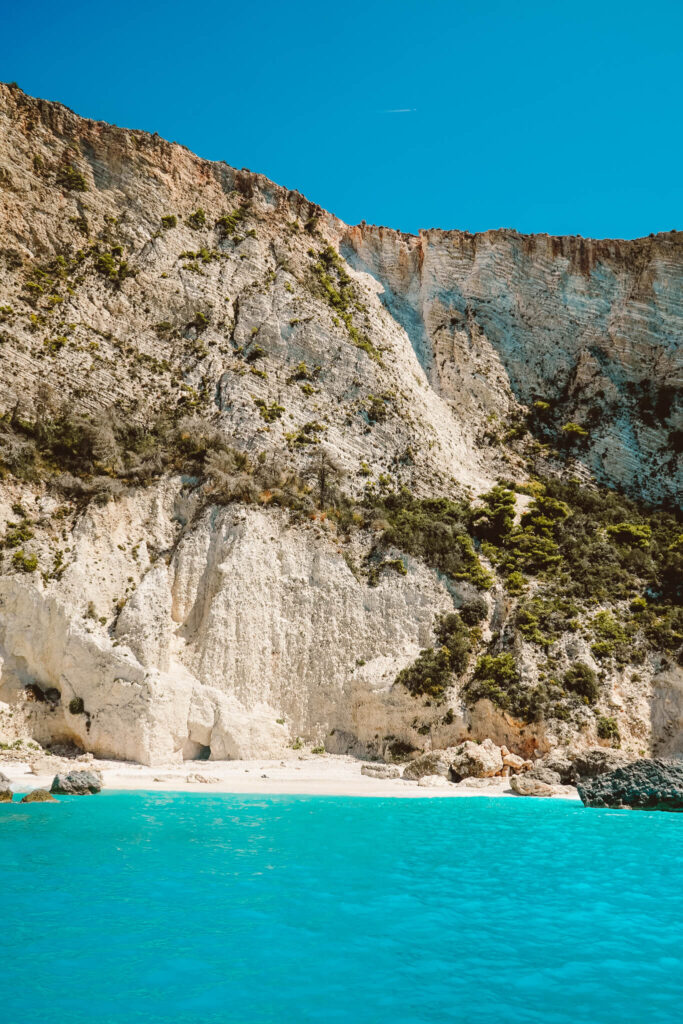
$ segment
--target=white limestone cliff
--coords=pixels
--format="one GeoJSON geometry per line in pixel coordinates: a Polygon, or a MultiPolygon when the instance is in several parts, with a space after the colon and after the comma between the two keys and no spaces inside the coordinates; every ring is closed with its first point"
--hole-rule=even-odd
{"type": "MultiPolygon", "coordinates": [[[[65,108],[0,87],[0,416],[30,419],[51,403],[65,402],[93,414],[111,407],[130,409],[142,424],[165,410],[211,415],[214,428],[254,460],[275,455],[287,469],[310,479],[312,446],[296,441],[306,427],[339,467],[350,495],[386,477],[420,495],[482,493],[500,477],[524,481],[538,458],[546,469],[561,465],[547,447],[522,451],[504,443],[505,432],[535,399],[546,399],[560,419],[585,423],[588,440],[576,453],[570,472],[607,481],[654,501],[680,492],[676,395],[683,328],[683,234],[674,232],[632,242],[430,231],[415,237],[365,225],[353,227],[258,175],[204,160],[155,136],[81,119],[65,108]],[[339,249],[353,290],[353,316],[368,342],[359,344],[326,296],[309,251],[312,244],[339,249]],[[239,232],[218,230],[219,219],[239,212],[239,232]],[[59,185],[69,167],[84,187],[59,185]]],[[[591,715],[577,725],[517,722],[485,700],[468,711],[457,688],[438,706],[393,685],[397,672],[433,642],[434,617],[472,596],[467,583],[454,584],[416,559],[403,555],[404,574],[383,570],[375,587],[354,568],[372,547],[372,528],[344,546],[322,515],[294,517],[270,504],[218,504],[188,477],[166,472],[143,486],[116,477],[105,441],[96,472],[116,497],[106,504],[87,503],[77,488],[66,501],[29,472],[0,473],[0,537],[21,505],[33,522],[30,546],[40,568],[32,574],[13,567],[10,549],[0,554],[0,740],[30,735],[40,742],[70,741],[93,753],[155,764],[175,759],[277,756],[298,738],[337,751],[392,756],[393,750],[438,747],[487,736],[526,753],[560,744],[593,746],[597,739],[591,715]]],[[[614,671],[605,684],[629,750],[682,751],[680,668],[653,662],[634,675],[614,671]]],[[[502,628],[511,610],[498,583],[487,598],[486,639],[502,628]]],[[[538,655],[519,640],[515,651],[525,682],[538,679],[538,655]]],[[[588,646],[572,634],[558,644],[562,657],[592,663],[588,646]]]]}

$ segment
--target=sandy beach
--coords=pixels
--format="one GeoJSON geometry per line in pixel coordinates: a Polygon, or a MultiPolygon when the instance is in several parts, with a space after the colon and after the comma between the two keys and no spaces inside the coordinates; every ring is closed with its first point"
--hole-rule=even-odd
{"type": "MultiPolygon", "coordinates": [[[[18,761],[1,765],[16,793],[24,793],[37,788],[49,788],[57,771],[94,768],[101,771],[106,790],[152,790],[174,792],[313,795],[327,796],[427,798],[486,796],[519,798],[510,788],[509,779],[499,778],[480,788],[452,784],[436,788],[421,786],[416,782],[402,779],[377,779],[361,774],[363,762],[348,756],[306,754],[282,760],[195,761],[158,767],[150,767],[128,762],[96,760],[88,762],[72,761],[66,766],[61,764],[48,771],[42,766],[34,772],[27,762],[18,761]]],[[[552,799],[579,799],[574,787],[564,787],[564,792],[552,799]]]]}

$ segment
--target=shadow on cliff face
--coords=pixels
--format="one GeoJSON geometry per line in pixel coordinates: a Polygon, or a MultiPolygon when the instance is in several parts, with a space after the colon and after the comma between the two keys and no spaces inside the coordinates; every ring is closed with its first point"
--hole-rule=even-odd
{"type": "Polygon", "coordinates": [[[340,254],[355,271],[369,274],[381,285],[382,291],[378,293],[378,297],[393,319],[405,330],[420,365],[429,379],[434,360],[432,345],[418,306],[419,294],[415,295],[415,303],[409,295],[401,295],[390,288],[388,282],[368,264],[364,262],[351,245],[340,243],[340,254]]]}

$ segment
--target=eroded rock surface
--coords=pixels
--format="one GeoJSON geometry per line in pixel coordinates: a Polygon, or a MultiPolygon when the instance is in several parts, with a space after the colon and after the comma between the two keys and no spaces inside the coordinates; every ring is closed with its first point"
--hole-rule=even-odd
{"type": "Polygon", "coordinates": [[[604,748],[593,748],[581,752],[573,758],[573,765],[577,781],[590,779],[612,771],[629,763],[633,758],[623,751],[604,748]]]}
{"type": "Polygon", "coordinates": [[[395,779],[401,777],[400,769],[396,765],[373,763],[361,765],[361,774],[372,778],[385,779],[395,779]]]}
{"type": "Polygon", "coordinates": [[[74,771],[56,775],[52,783],[50,792],[54,794],[73,795],[86,795],[99,793],[102,788],[102,779],[99,773],[94,771],[74,771]]]}
{"type": "Polygon", "coordinates": [[[562,787],[549,784],[534,778],[531,778],[527,775],[514,775],[510,781],[510,786],[513,791],[520,796],[547,797],[558,795],[562,792],[562,787]]]}
{"type": "MultiPolygon", "coordinates": [[[[504,763],[500,748],[495,745],[490,739],[486,738],[479,744],[467,740],[453,751],[450,763],[452,776],[457,781],[467,777],[477,777],[481,778],[495,776],[503,769],[504,763]]],[[[519,759],[521,764],[523,759],[519,759]]]]}
{"type": "Polygon", "coordinates": [[[640,759],[616,769],[588,779],[580,779],[577,788],[583,803],[588,807],[624,808],[683,812],[683,762],[652,759],[640,759]]]}
{"type": "Polygon", "coordinates": [[[22,803],[32,803],[57,802],[52,794],[46,790],[42,789],[36,789],[23,796],[20,802],[22,803]]]}

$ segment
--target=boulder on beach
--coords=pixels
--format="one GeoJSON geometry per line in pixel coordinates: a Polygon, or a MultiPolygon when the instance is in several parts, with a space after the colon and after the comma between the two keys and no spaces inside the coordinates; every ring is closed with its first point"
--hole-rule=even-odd
{"type": "MultiPolygon", "coordinates": [[[[536,762],[533,768],[534,771],[541,768],[546,769],[558,775],[560,783],[574,785],[576,780],[576,775],[573,761],[562,749],[555,749],[546,754],[541,760],[536,762]]],[[[539,778],[539,781],[546,781],[539,778]]]]}
{"type": "Polygon", "coordinates": [[[451,784],[447,778],[442,775],[437,774],[435,775],[425,775],[418,780],[418,786],[425,788],[448,788],[451,784]]]}
{"type": "Polygon", "coordinates": [[[49,792],[66,795],[86,795],[99,793],[102,788],[102,778],[99,772],[91,770],[83,770],[56,774],[49,792]]]}
{"type": "Polygon", "coordinates": [[[400,778],[400,769],[394,765],[379,763],[366,763],[361,766],[361,774],[372,778],[381,779],[393,779],[400,778]]]}
{"type": "Polygon", "coordinates": [[[449,778],[452,749],[447,750],[437,750],[423,754],[406,766],[403,773],[403,778],[409,780],[418,780],[424,776],[439,775],[449,778]]]}
{"type": "Polygon", "coordinates": [[[591,807],[655,810],[683,812],[683,762],[652,759],[640,759],[594,778],[579,780],[577,789],[584,805],[591,807]]]}
{"type": "Polygon", "coordinates": [[[554,786],[562,784],[562,776],[557,772],[540,764],[530,769],[526,774],[526,778],[554,786]]]}
{"type": "Polygon", "coordinates": [[[24,795],[20,802],[23,803],[46,802],[57,802],[50,792],[44,789],[37,789],[24,795]]]}
{"type": "Polygon", "coordinates": [[[558,794],[562,791],[561,787],[547,784],[547,783],[529,777],[528,773],[513,776],[510,781],[510,788],[517,794],[521,796],[544,797],[550,797],[558,794]]]}
{"type": "Polygon", "coordinates": [[[496,776],[503,768],[503,759],[500,748],[489,739],[485,739],[480,744],[467,740],[452,750],[450,760],[451,772],[456,781],[468,777],[484,778],[496,776]]]}

